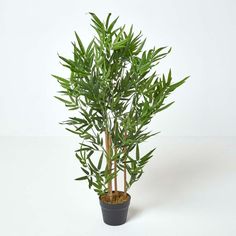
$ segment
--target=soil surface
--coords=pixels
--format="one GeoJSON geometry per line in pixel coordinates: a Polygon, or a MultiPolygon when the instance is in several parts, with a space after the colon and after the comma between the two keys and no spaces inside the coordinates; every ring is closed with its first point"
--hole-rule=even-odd
{"type": "Polygon", "coordinates": [[[112,198],[112,199],[109,198],[111,197],[107,194],[100,196],[101,201],[105,203],[112,204],[120,204],[125,202],[129,199],[129,195],[127,193],[125,196],[124,192],[122,192],[118,191],[117,194],[113,191],[112,198]]]}

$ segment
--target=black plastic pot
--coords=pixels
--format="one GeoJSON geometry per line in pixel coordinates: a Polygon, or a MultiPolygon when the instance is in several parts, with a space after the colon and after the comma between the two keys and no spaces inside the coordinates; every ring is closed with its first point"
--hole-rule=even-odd
{"type": "Polygon", "coordinates": [[[119,204],[111,204],[103,202],[99,198],[100,202],[101,208],[102,209],[103,219],[104,223],[114,226],[123,224],[126,222],[128,210],[131,198],[129,194],[127,194],[129,197],[127,201],[123,203],[119,204]]]}

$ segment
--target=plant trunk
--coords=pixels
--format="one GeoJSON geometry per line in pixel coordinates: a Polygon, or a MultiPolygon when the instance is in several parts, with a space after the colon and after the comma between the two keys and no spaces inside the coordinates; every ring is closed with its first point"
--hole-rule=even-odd
{"type": "MultiPolygon", "coordinates": [[[[124,157],[124,195],[126,198],[127,192],[127,183],[126,185],[127,181],[127,170],[126,166],[127,152],[126,154],[127,150],[126,147],[124,147],[123,152],[125,156],[124,157]]],[[[126,141],[127,138],[127,134],[125,130],[125,135],[124,137],[126,141]]]]}
{"type": "MultiPolygon", "coordinates": [[[[116,197],[118,195],[117,184],[117,161],[115,158],[114,163],[114,175],[115,173],[114,182],[114,187],[116,197]]],[[[115,120],[114,134],[116,137],[116,131],[118,127],[117,128],[117,123],[115,120]]],[[[115,145],[114,149],[114,153],[116,156],[117,152],[117,148],[115,145]]]]}
{"type": "MultiPolygon", "coordinates": [[[[105,134],[105,141],[107,156],[107,163],[108,175],[112,174],[111,173],[111,167],[112,169],[111,163],[112,165],[111,161],[111,157],[110,153],[111,149],[111,137],[108,131],[106,129],[105,134]]],[[[108,195],[110,199],[111,202],[112,200],[112,180],[109,180],[108,185],[108,195]]]]}
{"type": "MultiPolygon", "coordinates": [[[[114,175],[115,173],[114,181],[114,185],[115,195],[118,195],[117,184],[117,162],[115,159],[114,164],[114,175]]],[[[117,153],[117,149],[115,146],[115,156],[117,153]]]]}

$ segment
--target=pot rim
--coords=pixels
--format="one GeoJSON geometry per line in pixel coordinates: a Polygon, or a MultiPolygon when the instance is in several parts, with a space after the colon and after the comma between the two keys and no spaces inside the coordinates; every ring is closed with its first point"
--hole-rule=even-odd
{"type": "MultiPolygon", "coordinates": [[[[99,196],[99,198],[100,204],[104,206],[116,206],[129,205],[131,198],[130,194],[126,193],[128,196],[128,200],[124,201],[126,202],[118,203],[114,203],[116,204],[104,202],[101,200],[101,197],[105,195],[106,194],[99,196]]],[[[125,192],[122,191],[118,191],[123,193],[125,192]]]]}

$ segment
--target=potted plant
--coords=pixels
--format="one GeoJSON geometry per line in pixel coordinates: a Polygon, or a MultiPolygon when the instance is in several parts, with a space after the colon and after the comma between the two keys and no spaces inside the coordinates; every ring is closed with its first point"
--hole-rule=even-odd
{"type": "Polygon", "coordinates": [[[76,32],[76,42],[72,42],[73,48],[73,57],[68,59],[59,55],[63,65],[69,69],[70,74],[69,78],[63,78],[57,75],[53,75],[61,85],[60,97],[55,97],[63,102],[68,109],[77,112],[62,123],[68,125],[67,130],[81,137],[81,143],[75,154],[80,163],[83,175],[75,180],[87,181],[89,186],[98,194],[103,214],[103,221],[110,225],[119,225],[126,222],[127,213],[131,197],[127,192],[134,183],[142,176],[144,167],[152,156],[155,148],[141,155],[139,149],[139,145],[155,134],[145,130],[155,114],[169,107],[173,102],[166,104],[164,102],[168,95],[185,82],[186,78],[176,83],[172,82],[171,69],[167,76],[161,76],[153,69],[160,61],[170,53],[171,49],[166,47],[143,50],[146,39],[142,39],[141,32],[135,35],[132,25],[127,31],[125,25],[120,27],[116,26],[118,18],[111,20],[111,13],[103,23],[94,13],[90,13],[93,27],[96,34],[86,48],[76,32]],[[118,187],[118,176],[122,176],[123,180],[122,185],[118,187]]]}

